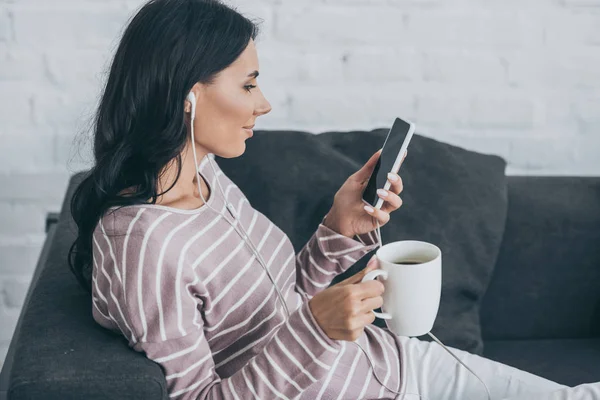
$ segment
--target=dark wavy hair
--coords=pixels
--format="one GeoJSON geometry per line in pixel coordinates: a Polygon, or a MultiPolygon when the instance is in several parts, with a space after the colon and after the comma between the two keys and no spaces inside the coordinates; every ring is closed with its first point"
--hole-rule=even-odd
{"type": "Polygon", "coordinates": [[[158,196],[169,191],[175,183],[162,193],[157,193],[158,178],[173,161],[177,166],[176,182],[180,176],[182,164],[181,154],[188,140],[183,101],[196,82],[211,85],[218,73],[234,62],[258,33],[258,24],[217,0],[151,0],[139,9],[126,28],[117,47],[93,123],[93,150],[94,164],[75,191],[70,204],[71,213],[78,230],[78,236],[70,248],[68,256],[69,267],[83,288],[91,293],[92,249],[92,235],[100,219],[109,208],[150,202],[154,204],[158,196]],[[135,191],[124,196],[118,193],[132,187],[135,191]]]}

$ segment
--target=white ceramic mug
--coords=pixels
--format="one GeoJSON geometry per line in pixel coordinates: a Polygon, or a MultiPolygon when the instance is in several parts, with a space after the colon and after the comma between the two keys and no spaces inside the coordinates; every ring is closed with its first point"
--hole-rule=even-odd
{"type": "Polygon", "coordinates": [[[379,263],[379,269],[367,273],[361,282],[364,282],[381,276],[384,281],[385,290],[383,294],[383,313],[374,312],[376,316],[385,320],[390,330],[400,336],[420,336],[430,332],[436,319],[440,303],[441,289],[441,273],[442,257],[441,250],[435,245],[420,241],[396,241],[383,246],[375,253],[379,263]],[[407,264],[401,262],[412,262],[407,264]]]}

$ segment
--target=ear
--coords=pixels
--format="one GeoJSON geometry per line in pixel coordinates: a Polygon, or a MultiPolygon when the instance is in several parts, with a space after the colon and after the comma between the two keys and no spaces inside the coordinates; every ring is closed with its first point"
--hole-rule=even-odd
{"type": "Polygon", "coordinates": [[[191,89],[188,93],[185,100],[184,101],[184,109],[185,113],[190,113],[197,103],[203,87],[200,83],[196,83],[191,89]]]}
{"type": "Polygon", "coordinates": [[[184,109],[185,113],[189,114],[192,110],[193,106],[192,99],[192,92],[190,92],[184,101],[184,109]]]}

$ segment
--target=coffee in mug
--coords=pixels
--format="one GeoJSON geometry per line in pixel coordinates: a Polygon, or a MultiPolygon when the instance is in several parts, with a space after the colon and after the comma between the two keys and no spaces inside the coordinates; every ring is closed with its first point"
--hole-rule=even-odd
{"type": "Polygon", "coordinates": [[[400,260],[395,260],[391,261],[391,263],[396,264],[409,265],[413,265],[420,264],[423,262],[421,261],[406,260],[398,259],[400,260]]]}

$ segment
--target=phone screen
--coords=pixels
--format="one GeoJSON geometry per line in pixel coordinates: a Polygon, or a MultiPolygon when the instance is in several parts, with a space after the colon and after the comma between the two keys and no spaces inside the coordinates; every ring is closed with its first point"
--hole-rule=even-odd
{"type": "Polygon", "coordinates": [[[378,188],[383,188],[387,180],[387,175],[392,169],[404,142],[408,135],[411,129],[411,124],[399,118],[396,118],[392,127],[389,132],[384,142],[382,152],[366,186],[362,197],[368,203],[373,206],[377,203],[379,197],[376,192],[378,188]]]}

